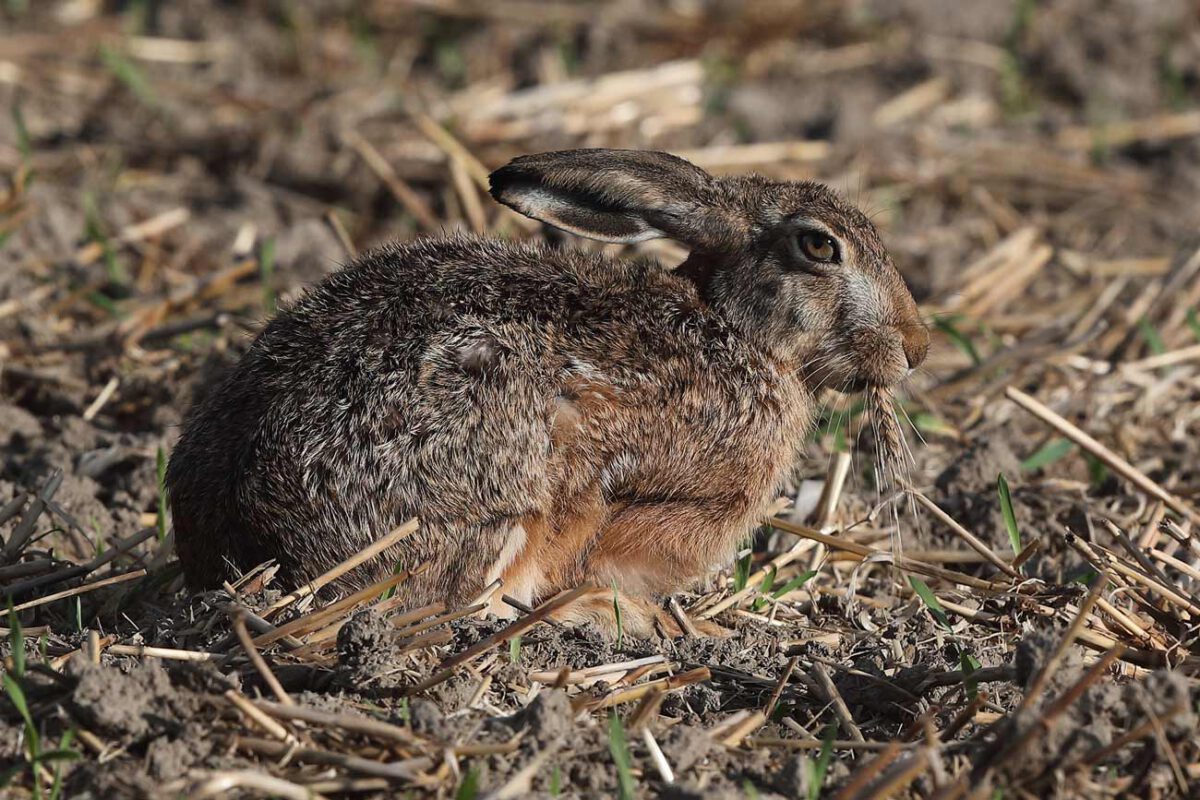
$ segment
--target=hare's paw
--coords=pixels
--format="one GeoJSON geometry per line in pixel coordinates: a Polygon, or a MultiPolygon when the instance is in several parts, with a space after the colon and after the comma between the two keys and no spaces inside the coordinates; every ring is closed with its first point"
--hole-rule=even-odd
{"type": "Polygon", "coordinates": [[[734,632],[732,629],[726,628],[710,620],[693,620],[693,625],[700,636],[704,637],[721,639],[730,637],[734,632]]]}
{"type": "Polygon", "coordinates": [[[648,598],[618,593],[615,599],[611,589],[597,589],[561,611],[561,615],[556,615],[563,621],[578,623],[587,621],[596,624],[609,638],[616,639],[618,635],[629,637],[645,638],[656,636],[671,639],[677,639],[695,635],[702,638],[726,638],[733,632],[709,620],[688,619],[689,630],[684,628],[671,612],[648,598]]]}
{"type": "Polygon", "coordinates": [[[733,632],[709,620],[691,618],[687,620],[691,630],[686,630],[671,612],[665,609],[659,608],[656,612],[655,622],[658,629],[663,636],[674,639],[695,635],[702,638],[726,638],[733,632]]]}
{"type": "Polygon", "coordinates": [[[553,618],[568,624],[594,623],[609,638],[614,640],[619,637],[646,638],[655,634],[663,611],[649,599],[618,592],[615,596],[611,588],[596,588],[552,614],[553,618]]]}

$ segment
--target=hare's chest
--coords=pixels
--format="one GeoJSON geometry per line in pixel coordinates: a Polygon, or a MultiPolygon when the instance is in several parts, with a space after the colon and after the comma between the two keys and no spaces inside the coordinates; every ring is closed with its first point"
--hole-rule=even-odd
{"type": "Polygon", "coordinates": [[[643,379],[606,380],[601,374],[575,381],[554,399],[551,427],[564,479],[576,487],[598,484],[605,496],[616,497],[649,493],[666,496],[711,496],[728,492],[740,495],[766,493],[789,467],[808,424],[806,398],[800,387],[771,373],[737,381],[693,373],[686,380],[681,376],[647,376],[643,379]]]}
{"type": "Polygon", "coordinates": [[[746,380],[736,383],[701,380],[686,386],[662,403],[649,402],[641,411],[648,437],[660,444],[648,453],[656,469],[709,475],[708,484],[713,487],[718,480],[729,488],[742,487],[751,493],[765,491],[792,462],[807,423],[803,418],[804,407],[775,376],[755,376],[755,380],[746,380]]]}

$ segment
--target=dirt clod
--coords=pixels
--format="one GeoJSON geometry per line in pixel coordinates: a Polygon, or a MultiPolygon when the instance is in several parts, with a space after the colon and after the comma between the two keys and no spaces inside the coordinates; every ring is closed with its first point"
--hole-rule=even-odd
{"type": "Polygon", "coordinates": [[[343,679],[347,684],[362,687],[370,685],[385,687],[398,685],[402,680],[395,669],[401,658],[397,645],[400,641],[396,630],[390,621],[371,612],[362,612],[353,616],[338,632],[338,651],[340,664],[344,671],[343,679]]]}
{"type": "Polygon", "coordinates": [[[160,666],[150,663],[134,665],[127,673],[88,664],[81,660],[72,660],[71,675],[78,680],[71,697],[72,709],[88,727],[106,735],[126,739],[141,739],[152,733],[165,732],[176,733],[182,728],[178,720],[186,718],[189,705],[173,686],[167,672],[160,666]]]}
{"type": "Polygon", "coordinates": [[[521,711],[510,719],[510,724],[519,730],[523,729],[528,731],[531,744],[536,751],[551,746],[558,746],[568,743],[574,727],[573,720],[576,715],[572,710],[570,700],[564,692],[551,690],[543,690],[521,711]]]}

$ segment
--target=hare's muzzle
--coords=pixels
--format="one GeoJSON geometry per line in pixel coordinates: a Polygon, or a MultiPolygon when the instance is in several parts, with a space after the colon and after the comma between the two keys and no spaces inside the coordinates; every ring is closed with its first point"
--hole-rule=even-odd
{"type": "Polygon", "coordinates": [[[917,322],[906,324],[898,327],[899,334],[902,340],[902,346],[909,371],[918,368],[926,359],[930,345],[930,337],[927,327],[922,323],[917,322]]]}
{"type": "Polygon", "coordinates": [[[845,334],[838,348],[847,354],[848,358],[834,359],[829,367],[830,379],[828,384],[850,392],[859,392],[871,387],[893,387],[905,379],[911,371],[923,363],[927,355],[930,342],[928,331],[920,323],[900,325],[865,326],[845,334]]]}

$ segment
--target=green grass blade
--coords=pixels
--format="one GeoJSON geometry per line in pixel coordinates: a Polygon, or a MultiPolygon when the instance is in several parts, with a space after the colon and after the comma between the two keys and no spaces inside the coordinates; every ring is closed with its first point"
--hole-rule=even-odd
{"type": "Polygon", "coordinates": [[[1090,482],[1094,486],[1098,487],[1107,480],[1109,473],[1107,466],[1097,458],[1090,454],[1086,454],[1085,457],[1087,463],[1090,482]]]}
{"type": "Polygon", "coordinates": [[[10,633],[10,641],[12,653],[13,673],[19,679],[24,677],[26,669],[26,656],[24,632],[18,616],[14,611],[11,596],[8,600],[8,618],[11,622],[10,633]]]}
{"type": "Polygon", "coordinates": [[[153,107],[157,106],[157,99],[150,84],[141,70],[131,61],[121,53],[106,46],[100,46],[100,56],[103,63],[119,82],[125,86],[137,99],[146,105],[153,107]]]}
{"type": "Polygon", "coordinates": [[[411,711],[409,702],[407,697],[402,697],[401,699],[399,711],[399,716],[404,725],[411,727],[411,711]]]}
{"type": "Polygon", "coordinates": [[[1146,316],[1142,316],[1138,321],[1139,332],[1150,350],[1155,356],[1167,352],[1167,348],[1161,336],[1146,316]]]}
{"type": "Polygon", "coordinates": [[[17,139],[17,147],[23,161],[28,162],[32,153],[31,139],[29,135],[22,107],[19,102],[14,102],[11,108],[11,116],[16,133],[17,139]]]}
{"type": "Polygon", "coordinates": [[[959,330],[956,324],[960,318],[954,317],[935,317],[934,322],[935,328],[945,334],[958,349],[968,356],[974,367],[982,364],[983,360],[976,347],[969,337],[959,330]]]}
{"type": "Polygon", "coordinates": [[[1014,555],[1020,553],[1022,549],[1019,529],[1012,503],[1009,485],[1005,476],[1002,472],[997,479],[997,486],[1002,513],[1014,555]]]}
{"type": "Polygon", "coordinates": [[[929,609],[935,620],[947,630],[951,630],[950,622],[938,600],[930,588],[920,579],[914,576],[910,576],[909,581],[914,591],[929,609]]]}
{"type": "Polygon", "coordinates": [[[1039,470],[1061,459],[1074,450],[1076,446],[1071,441],[1061,438],[1054,438],[1049,441],[1021,463],[1021,470],[1028,472],[1039,470]]]}
{"type": "Polygon", "coordinates": [[[954,427],[933,413],[925,411],[911,413],[911,417],[913,426],[923,433],[934,435],[953,435],[957,431],[954,427]]]}
{"type": "MultiPolygon", "coordinates": [[[[382,592],[379,598],[379,602],[382,602],[392,598],[395,594],[397,587],[393,586],[382,592]]],[[[397,561],[393,567],[392,574],[394,576],[401,574],[404,570],[402,561],[397,561]]]]}
{"type": "Polygon", "coordinates": [[[809,570],[793,578],[774,591],[771,595],[773,599],[780,599],[796,589],[800,588],[817,575],[817,570],[809,570]]]}
{"type": "Polygon", "coordinates": [[[0,676],[5,692],[23,719],[25,728],[26,747],[28,751],[30,762],[35,766],[33,788],[35,797],[41,797],[41,787],[40,776],[36,769],[36,765],[41,754],[39,733],[34,724],[23,689],[10,673],[6,673],[0,676]]]}
{"type": "Polygon", "coordinates": [[[632,772],[632,762],[624,727],[619,717],[614,711],[609,717],[609,747],[618,775],[619,797],[623,800],[632,800],[635,796],[635,787],[632,772]]]}
{"type": "Polygon", "coordinates": [[[837,723],[831,723],[825,727],[822,737],[822,747],[816,760],[810,763],[810,768],[808,790],[808,800],[818,800],[819,799],[832,757],[833,746],[839,727],[837,723]]]}
{"type": "Polygon", "coordinates": [[[866,404],[862,401],[855,401],[850,407],[844,410],[832,410],[827,412],[815,428],[813,440],[818,441],[847,427],[851,421],[861,416],[866,411],[866,404]]]}
{"type": "Polygon", "coordinates": [[[1195,309],[1189,309],[1186,315],[1187,323],[1194,337],[1200,342],[1200,316],[1198,316],[1195,309]]]}
{"type": "Polygon", "coordinates": [[[774,567],[771,568],[758,588],[759,595],[754,601],[752,605],[752,610],[757,611],[766,606],[768,602],[766,598],[770,595],[776,575],[776,571],[774,567]]]}
{"type": "MultiPolygon", "coordinates": [[[[124,287],[129,283],[129,279],[107,232],[98,208],[95,195],[89,192],[83,196],[84,208],[85,236],[89,241],[100,245],[104,262],[110,283],[117,287],[124,287]]],[[[91,301],[103,307],[102,301],[98,298],[103,297],[111,302],[104,294],[97,291],[91,301]]],[[[119,311],[114,304],[107,310],[112,314],[117,315],[119,311]]]]}
{"type": "Polygon", "coordinates": [[[615,581],[612,583],[613,597],[613,607],[617,632],[615,648],[619,651],[623,648],[623,615],[619,600],[619,595],[618,588],[615,581]]]}
{"type": "Polygon", "coordinates": [[[25,694],[22,688],[15,678],[11,675],[7,673],[1,676],[4,689],[13,705],[18,711],[29,728],[33,729],[33,721],[28,706],[25,694]]]}
{"type": "Polygon", "coordinates": [[[752,541],[747,541],[742,545],[746,553],[735,562],[733,577],[733,587],[735,592],[740,592],[745,588],[748,582],[751,571],[752,559],[752,541]]]}
{"type": "Polygon", "coordinates": [[[836,453],[843,453],[848,452],[848,432],[850,424],[850,420],[846,419],[843,424],[837,426],[834,432],[834,438],[831,450],[836,453]]]}
{"type": "Polygon", "coordinates": [[[476,800],[479,794],[479,776],[478,771],[474,768],[469,768],[463,778],[462,782],[459,786],[455,794],[455,800],[476,800]]]}
{"type": "Polygon", "coordinates": [[[760,585],[760,591],[764,594],[768,594],[771,592],[776,576],[776,570],[774,566],[772,566],[760,585]]]}
{"type": "Polygon", "coordinates": [[[120,318],[125,316],[120,307],[113,299],[108,297],[101,292],[97,291],[87,293],[86,299],[91,303],[113,317],[120,318]]]}
{"type": "Polygon", "coordinates": [[[968,696],[973,700],[978,693],[978,680],[971,676],[983,666],[976,658],[965,650],[960,650],[960,663],[962,671],[964,674],[964,682],[968,696]]]}

